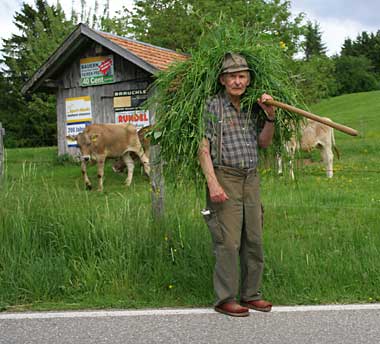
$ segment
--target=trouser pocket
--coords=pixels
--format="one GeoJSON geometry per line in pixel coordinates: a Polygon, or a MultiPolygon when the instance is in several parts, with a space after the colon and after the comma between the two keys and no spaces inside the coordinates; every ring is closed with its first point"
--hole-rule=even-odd
{"type": "Polygon", "coordinates": [[[222,228],[218,220],[216,212],[210,209],[203,209],[201,212],[206,223],[210,231],[212,239],[215,244],[219,244],[223,243],[224,240],[222,228]]]}

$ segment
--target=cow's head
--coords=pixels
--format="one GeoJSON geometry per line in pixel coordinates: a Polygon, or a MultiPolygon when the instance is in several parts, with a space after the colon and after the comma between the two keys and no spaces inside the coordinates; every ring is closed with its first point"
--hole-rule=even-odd
{"type": "Polygon", "coordinates": [[[97,135],[95,134],[91,135],[91,136],[86,133],[82,132],[75,136],[67,136],[67,140],[68,139],[72,141],[76,141],[79,147],[81,156],[81,159],[85,161],[90,161],[91,159],[91,155],[92,151],[91,147],[93,143],[97,141],[97,135]]]}
{"type": "Polygon", "coordinates": [[[82,160],[87,161],[91,160],[92,150],[92,146],[96,143],[98,135],[96,134],[89,135],[88,133],[82,132],[77,135],[77,142],[79,146],[82,160]]]}

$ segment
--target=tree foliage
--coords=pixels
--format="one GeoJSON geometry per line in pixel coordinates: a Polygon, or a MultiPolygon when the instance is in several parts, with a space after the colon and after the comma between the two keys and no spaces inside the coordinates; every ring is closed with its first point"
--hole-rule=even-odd
{"type": "Polygon", "coordinates": [[[283,41],[291,53],[297,50],[300,36],[302,32],[302,14],[292,20],[289,8],[289,1],[277,0],[232,0],[227,2],[216,0],[137,0],[135,4],[134,10],[125,15],[130,18],[130,31],[137,39],[164,47],[186,51],[195,48],[202,31],[213,25],[217,21],[221,14],[226,18],[232,19],[242,28],[251,28],[276,36],[278,41],[283,41]]]}
{"type": "Polygon", "coordinates": [[[356,40],[346,39],[344,42],[341,53],[342,56],[352,56],[356,57],[363,56],[367,58],[370,62],[373,68],[373,72],[376,73],[377,77],[380,77],[380,29],[376,34],[372,33],[363,32],[357,36],[356,40]]]}
{"type": "Polygon", "coordinates": [[[292,68],[294,77],[297,84],[302,95],[303,99],[306,104],[312,104],[337,93],[336,92],[335,65],[333,60],[325,56],[315,56],[305,60],[294,61],[292,68]]]}
{"type": "Polygon", "coordinates": [[[372,90],[379,89],[379,82],[376,78],[370,60],[364,56],[343,56],[335,58],[337,87],[337,94],[341,94],[350,93],[370,91],[372,90]]]}
{"type": "Polygon", "coordinates": [[[361,92],[379,89],[380,85],[380,29],[376,34],[364,32],[357,36],[356,40],[346,39],[342,47],[341,56],[335,58],[336,68],[336,74],[338,94],[346,93],[361,92]]]}
{"type": "Polygon", "coordinates": [[[3,77],[2,88],[6,84],[7,90],[11,95],[13,107],[2,111],[2,121],[7,131],[6,144],[21,146],[51,145],[56,143],[56,126],[55,97],[40,93],[26,97],[21,94],[21,88],[72,30],[74,26],[72,22],[66,19],[60,4],[49,6],[45,0],[35,0],[34,6],[24,3],[20,11],[15,13],[14,22],[19,31],[18,35],[14,34],[8,39],[4,39],[2,51],[3,77]]]}
{"type": "Polygon", "coordinates": [[[308,21],[305,30],[305,37],[304,48],[305,56],[306,60],[310,60],[313,57],[319,57],[326,56],[326,48],[322,41],[322,34],[318,22],[314,22],[314,24],[310,21],[308,21]]]}
{"type": "Polygon", "coordinates": [[[59,3],[55,6],[49,6],[45,0],[35,0],[35,8],[28,4],[24,3],[20,11],[16,13],[13,21],[21,34],[14,34],[8,39],[3,39],[3,62],[7,67],[4,71],[7,76],[11,77],[12,81],[16,83],[24,83],[33,75],[40,66],[72,30],[75,25],[70,21],[65,19],[65,15],[59,3]]]}

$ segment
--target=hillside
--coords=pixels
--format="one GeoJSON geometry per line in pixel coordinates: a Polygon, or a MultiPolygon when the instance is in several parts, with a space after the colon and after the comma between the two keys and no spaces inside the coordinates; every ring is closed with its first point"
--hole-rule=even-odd
{"type": "Polygon", "coordinates": [[[338,131],[334,131],[338,147],[340,148],[345,156],[351,156],[358,163],[367,162],[372,165],[374,162],[378,166],[379,157],[380,131],[380,91],[368,92],[344,95],[325,100],[311,107],[314,113],[324,116],[329,117],[334,121],[351,127],[359,131],[359,137],[352,137],[338,131]]]}

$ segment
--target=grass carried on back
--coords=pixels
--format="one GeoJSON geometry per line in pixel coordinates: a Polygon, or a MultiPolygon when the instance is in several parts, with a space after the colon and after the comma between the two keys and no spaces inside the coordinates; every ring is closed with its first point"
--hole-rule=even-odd
{"type": "MultiPolygon", "coordinates": [[[[188,60],[172,65],[168,70],[159,73],[154,83],[155,93],[148,101],[147,106],[155,109],[156,117],[156,122],[151,136],[155,142],[160,144],[162,159],[166,162],[165,169],[169,175],[175,175],[178,180],[191,180],[195,177],[196,181],[202,180],[197,157],[198,146],[204,135],[204,127],[203,114],[206,101],[209,97],[215,95],[222,87],[218,80],[224,55],[229,52],[239,53],[245,57],[251,69],[251,83],[242,99],[242,106],[251,109],[261,95],[267,93],[284,102],[295,105],[299,104],[296,88],[292,83],[286,67],[286,56],[279,42],[275,42],[269,35],[248,29],[242,31],[232,22],[228,25],[216,24],[209,32],[201,37],[198,48],[193,50],[188,60]]],[[[292,113],[277,108],[276,131],[273,145],[279,150],[282,142],[290,137],[291,123],[296,124],[299,118],[292,113]]]]}

